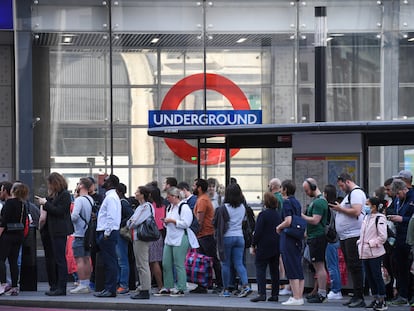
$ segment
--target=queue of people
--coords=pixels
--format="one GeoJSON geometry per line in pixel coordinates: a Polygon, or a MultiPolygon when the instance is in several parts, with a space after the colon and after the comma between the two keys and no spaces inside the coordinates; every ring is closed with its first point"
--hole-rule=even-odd
{"type": "MultiPolygon", "coordinates": [[[[257,296],[249,300],[253,302],[267,301],[278,302],[279,296],[287,293],[291,295],[282,305],[299,306],[305,303],[320,303],[343,298],[341,291],[341,274],[339,270],[339,254],[343,255],[346,267],[352,280],[352,297],[343,304],[350,308],[370,307],[377,311],[384,311],[390,305],[407,305],[412,298],[410,273],[414,223],[409,226],[414,210],[414,194],[411,172],[404,170],[386,181],[373,196],[367,196],[348,173],[338,176],[336,185],[326,185],[322,189],[314,178],[308,177],[302,183],[303,192],[313,201],[305,208],[295,197],[296,185],[292,180],[271,179],[268,190],[264,193],[263,210],[258,214],[255,227],[247,230],[245,225],[249,207],[235,178],[225,189],[224,195],[216,193],[218,186],[213,179],[195,179],[191,188],[185,181],[178,183],[174,177],[166,178],[162,188],[167,198],[162,198],[156,181],[137,187],[134,198],[125,197],[127,189],[114,174],[108,175],[104,181],[105,196],[100,197],[96,192],[95,180],[91,177],[80,178],[72,198],[64,177],[58,173],[51,173],[47,179],[48,194],[44,197],[34,196],[40,208],[39,228],[44,249],[49,290],[44,293],[49,296],[56,296],[94,293],[97,298],[108,298],[126,294],[133,290],[132,299],[150,299],[153,281],[157,289],[153,296],[183,296],[187,293],[186,254],[191,249],[198,249],[199,253],[211,258],[215,284],[209,288],[200,283],[189,294],[204,294],[212,289],[223,297],[230,297],[235,293],[241,298],[249,296],[253,291],[249,283],[245,260],[248,247],[254,257],[258,289],[257,296]],[[71,247],[75,260],[78,279],[75,287],[67,291],[68,266],[65,252],[69,234],[73,236],[71,247]],[[141,241],[136,232],[150,217],[154,218],[156,229],[160,232],[155,241],[141,241]],[[308,260],[314,273],[315,288],[308,296],[304,294],[305,280],[303,257],[308,260]],[[96,247],[86,248],[86,233],[92,218],[96,220],[96,247]],[[299,238],[288,231],[296,217],[302,219],[306,232],[299,238]],[[267,296],[266,275],[267,266],[271,277],[270,296],[267,296]],[[98,273],[105,273],[105,281],[97,292],[98,273]],[[372,300],[368,305],[363,297],[367,287],[371,290],[372,300]],[[281,288],[280,280],[286,276],[289,285],[281,288]],[[334,237],[327,235],[327,227],[336,229],[334,237]],[[104,269],[97,271],[97,253],[104,269]],[[120,234],[120,229],[125,227],[128,234],[120,234]],[[198,225],[197,231],[192,227],[195,219],[198,225]],[[346,194],[338,197],[339,190],[346,194]],[[251,237],[245,237],[250,231],[251,237]]],[[[20,249],[25,236],[29,190],[25,184],[2,182],[0,192],[2,203],[0,226],[0,294],[18,295],[19,268],[17,263],[20,249]],[[11,283],[6,282],[6,258],[10,267],[11,283]]]]}

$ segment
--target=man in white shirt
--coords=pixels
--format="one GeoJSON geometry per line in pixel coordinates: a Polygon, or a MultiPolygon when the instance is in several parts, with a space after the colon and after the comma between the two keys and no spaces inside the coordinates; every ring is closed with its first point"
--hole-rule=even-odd
{"type": "Polygon", "coordinates": [[[100,256],[103,261],[105,272],[105,288],[103,291],[93,294],[97,297],[116,297],[116,293],[118,277],[118,262],[116,250],[116,246],[119,236],[119,232],[121,220],[121,204],[120,199],[116,191],[116,188],[119,184],[119,178],[116,176],[111,174],[105,178],[105,181],[102,187],[106,190],[105,197],[99,210],[97,221],[97,240],[100,251],[100,256]]]}
{"type": "Polygon", "coordinates": [[[363,217],[364,215],[362,211],[366,201],[366,196],[362,189],[356,185],[350,175],[346,173],[342,173],[337,180],[338,187],[347,194],[341,203],[329,203],[329,207],[337,212],[335,218],[336,230],[340,240],[340,245],[345,258],[346,265],[350,273],[352,280],[354,293],[352,298],[343,304],[351,308],[355,308],[366,307],[363,294],[363,279],[362,262],[359,258],[358,250],[356,242],[359,238],[363,217]]]}

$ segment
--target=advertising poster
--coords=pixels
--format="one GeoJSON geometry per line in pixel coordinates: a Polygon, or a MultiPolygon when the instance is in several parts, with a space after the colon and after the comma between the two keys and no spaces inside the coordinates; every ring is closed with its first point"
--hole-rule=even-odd
{"type": "MultiPolygon", "coordinates": [[[[295,155],[293,163],[294,167],[294,180],[296,184],[296,197],[302,204],[302,206],[306,206],[311,200],[303,191],[302,184],[305,179],[310,177],[315,179],[321,191],[323,191],[324,186],[328,184],[332,184],[336,186],[337,182],[337,177],[342,173],[348,173],[358,184],[359,180],[359,157],[355,155],[341,156],[330,155],[330,156],[295,155]]],[[[338,195],[344,196],[344,194],[340,193],[338,188],[338,195]]],[[[413,153],[413,160],[414,158],[414,151],[413,153]]]]}

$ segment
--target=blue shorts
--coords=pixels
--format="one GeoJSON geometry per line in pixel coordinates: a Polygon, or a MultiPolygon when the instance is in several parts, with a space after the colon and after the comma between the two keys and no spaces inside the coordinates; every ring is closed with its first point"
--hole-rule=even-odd
{"type": "Polygon", "coordinates": [[[75,258],[80,257],[85,257],[90,256],[90,251],[85,250],[84,243],[84,238],[82,237],[75,237],[72,243],[72,246],[73,254],[75,258]]]}

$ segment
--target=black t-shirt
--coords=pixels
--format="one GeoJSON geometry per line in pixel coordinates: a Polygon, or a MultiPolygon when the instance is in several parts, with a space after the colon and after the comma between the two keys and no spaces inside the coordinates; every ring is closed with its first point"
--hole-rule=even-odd
{"type": "Polygon", "coordinates": [[[7,223],[20,223],[18,222],[25,224],[26,216],[26,211],[24,207],[24,203],[18,199],[16,198],[11,198],[6,201],[1,211],[1,215],[0,226],[5,228],[7,227],[7,223]]]}

